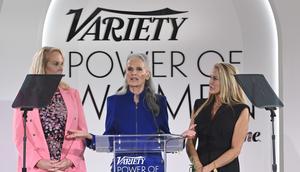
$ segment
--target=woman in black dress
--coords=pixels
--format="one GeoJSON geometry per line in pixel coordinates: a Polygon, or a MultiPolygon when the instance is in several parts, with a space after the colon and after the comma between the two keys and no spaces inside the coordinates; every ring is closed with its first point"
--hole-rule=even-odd
{"type": "Polygon", "coordinates": [[[197,124],[195,129],[197,137],[193,140],[187,140],[187,152],[196,172],[209,172],[213,171],[224,172],[239,172],[239,165],[238,156],[241,150],[246,135],[248,130],[249,114],[249,108],[245,103],[245,97],[242,90],[234,78],[234,74],[237,74],[235,67],[229,64],[223,63],[218,63],[214,65],[209,84],[209,96],[207,100],[200,99],[196,100],[193,113],[191,119],[191,125],[197,124]],[[195,149],[196,139],[198,139],[198,144],[197,149],[195,149]]]}

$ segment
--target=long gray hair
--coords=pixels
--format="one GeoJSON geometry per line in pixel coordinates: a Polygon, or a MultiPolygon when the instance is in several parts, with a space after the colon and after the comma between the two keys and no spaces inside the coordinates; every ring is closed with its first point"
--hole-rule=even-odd
{"type": "MultiPolygon", "coordinates": [[[[145,81],[144,92],[145,90],[145,100],[148,107],[152,113],[156,116],[158,116],[160,111],[159,100],[157,100],[157,97],[155,93],[155,89],[153,79],[151,73],[150,66],[148,58],[145,54],[141,53],[136,53],[134,54],[130,54],[127,59],[126,64],[127,64],[130,59],[133,58],[138,58],[142,60],[146,68],[146,70],[148,70],[150,74],[149,77],[149,79],[145,81]]],[[[119,95],[125,95],[128,90],[128,85],[125,77],[125,80],[124,85],[120,88],[122,89],[118,90],[116,94],[119,95]]]]}

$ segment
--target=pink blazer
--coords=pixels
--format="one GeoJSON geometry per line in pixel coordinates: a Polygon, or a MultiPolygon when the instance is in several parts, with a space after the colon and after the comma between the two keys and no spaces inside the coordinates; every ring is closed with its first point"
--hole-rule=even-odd
{"type": "MultiPolygon", "coordinates": [[[[44,134],[41,123],[38,109],[33,109],[33,111],[28,112],[27,123],[27,133],[26,166],[28,172],[46,172],[43,170],[37,169],[35,166],[40,159],[50,159],[50,156],[47,144],[45,139],[44,134]]],[[[87,131],[87,127],[86,122],[84,115],[83,109],[78,91],[71,88],[67,90],[60,89],[63,98],[67,108],[67,118],[65,132],[71,129],[82,130],[87,131]]],[[[84,155],[85,145],[83,141],[79,139],[75,140],[67,140],[65,139],[63,143],[61,158],[62,159],[66,158],[72,161],[75,166],[66,170],[65,172],[86,172],[86,167],[84,158],[83,153],[84,155]]],[[[18,172],[20,172],[22,168],[23,160],[23,122],[22,118],[23,112],[19,109],[15,109],[14,117],[13,122],[13,139],[16,145],[18,153],[18,172]]]]}

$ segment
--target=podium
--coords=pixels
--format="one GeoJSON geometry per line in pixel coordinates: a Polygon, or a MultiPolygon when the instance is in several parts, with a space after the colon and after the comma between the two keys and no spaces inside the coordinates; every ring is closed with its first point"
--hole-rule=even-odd
{"type": "Polygon", "coordinates": [[[183,150],[185,145],[185,139],[179,135],[167,134],[148,134],[144,135],[106,135],[96,136],[95,140],[96,152],[109,152],[115,154],[111,165],[112,167],[112,172],[133,171],[154,171],[161,172],[166,171],[167,167],[167,153],[175,153],[179,152],[183,150]]]}

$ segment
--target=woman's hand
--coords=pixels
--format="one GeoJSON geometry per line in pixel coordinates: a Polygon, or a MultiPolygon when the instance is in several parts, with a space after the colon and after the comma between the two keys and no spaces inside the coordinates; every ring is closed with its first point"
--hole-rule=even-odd
{"type": "Polygon", "coordinates": [[[61,172],[62,170],[62,172],[69,168],[73,166],[73,162],[70,160],[68,159],[64,159],[60,161],[55,163],[54,166],[59,170],[54,171],[57,172],[61,172]]]}
{"type": "Polygon", "coordinates": [[[204,166],[202,172],[211,172],[213,170],[211,170],[206,166],[204,166]]]}
{"type": "Polygon", "coordinates": [[[58,169],[55,165],[55,163],[59,162],[56,160],[50,160],[42,159],[40,160],[39,160],[35,166],[36,167],[39,169],[45,170],[50,172],[54,172],[58,170],[58,169]]]}
{"type": "Polygon", "coordinates": [[[199,168],[195,168],[195,172],[203,172],[203,167],[197,167],[199,168]]]}
{"type": "Polygon", "coordinates": [[[196,124],[193,124],[189,127],[190,128],[182,133],[182,137],[190,139],[193,139],[194,138],[196,134],[195,130],[196,124]]]}
{"type": "Polygon", "coordinates": [[[69,130],[67,133],[66,137],[65,135],[66,139],[88,139],[92,140],[92,135],[87,132],[88,131],[74,130],[69,130]]]}
{"type": "Polygon", "coordinates": [[[215,172],[214,168],[215,170],[215,167],[213,163],[211,163],[207,165],[203,167],[203,168],[202,172],[209,172],[214,171],[215,172]]]}

